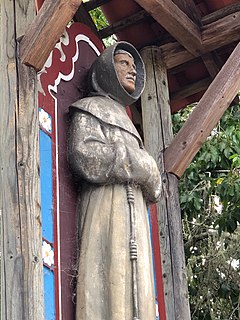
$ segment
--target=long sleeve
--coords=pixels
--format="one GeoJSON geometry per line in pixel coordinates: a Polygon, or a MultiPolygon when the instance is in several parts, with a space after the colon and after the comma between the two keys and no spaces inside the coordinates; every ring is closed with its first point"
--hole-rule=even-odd
{"type": "Polygon", "coordinates": [[[124,183],[131,182],[140,185],[148,200],[155,201],[159,195],[160,191],[160,176],[155,162],[151,156],[144,150],[135,145],[129,145],[119,137],[119,139],[110,139],[106,131],[115,129],[105,125],[96,118],[86,113],[76,111],[73,116],[69,134],[69,138],[68,157],[71,168],[76,175],[92,183],[102,184],[119,183],[124,183]]]}

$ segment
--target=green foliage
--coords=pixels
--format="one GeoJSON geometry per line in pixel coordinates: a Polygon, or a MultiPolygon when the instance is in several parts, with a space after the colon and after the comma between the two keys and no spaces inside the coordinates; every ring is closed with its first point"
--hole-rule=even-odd
{"type": "Polygon", "coordinates": [[[97,30],[100,30],[109,26],[108,22],[101,9],[100,8],[96,8],[96,9],[90,11],[90,13],[91,17],[97,28],[97,30]]]}
{"type": "MultiPolygon", "coordinates": [[[[95,9],[90,11],[90,13],[91,17],[97,28],[97,30],[100,30],[109,26],[109,24],[101,9],[99,7],[95,9]]],[[[111,36],[110,36],[105,39],[103,39],[104,45],[107,47],[116,42],[116,37],[117,36],[113,35],[111,36]]]]}
{"type": "MultiPolygon", "coordinates": [[[[180,202],[182,211],[187,265],[188,270],[191,311],[193,320],[210,319],[230,319],[235,320],[240,318],[239,296],[240,282],[239,270],[240,252],[239,244],[240,236],[240,123],[240,105],[228,109],[216,128],[212,132],[187,170],[180,182],[180,202]]],[[[179,113],[173,116],[174,130],[178,131],[188,117],[194,106],[190,106],[179,113]]]]}

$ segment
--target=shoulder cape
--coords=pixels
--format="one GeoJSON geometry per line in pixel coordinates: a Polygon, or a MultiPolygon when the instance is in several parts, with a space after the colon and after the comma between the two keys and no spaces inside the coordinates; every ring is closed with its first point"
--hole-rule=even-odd
{"type": "Polygon", "coordinates": [[[91,97],[88,97],[77,101],[70,106],[70,110],[71,114],[75,109],[81,110],[92,115],[98,119],[102,122],[110,125],[118,127],[128,132],[137,138],[138,141],[141,148],[143,148],[143,143],[141,138],[139,134],[128,116],[124,107],[116,101],[110,98],[101,96],[95,96],[91,97]]]}

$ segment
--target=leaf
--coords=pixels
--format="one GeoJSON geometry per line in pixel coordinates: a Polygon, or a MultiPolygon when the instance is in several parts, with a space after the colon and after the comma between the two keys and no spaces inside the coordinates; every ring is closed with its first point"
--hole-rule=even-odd
{"type": "Polygon", "coordinates": [[[237,223],[235,219],[233,218],[229,218],[228,220],[227,218],[227,222],[226,224],[227,230],[229,233],[233,233],[237,227],[237,223]]]}
{"type": "Polygon", "coordinates": [[[218,178],[216,182],[218,185],[222,184],[222,183],[224,180],[224,178],[218,178]]]}
{"type": "Polygon", "coordinates": [[[200,199],[195,197],[193,202],[194,204],[194,206],[196,210],[200,210],[201,208],[201,203],[200,199]]]}

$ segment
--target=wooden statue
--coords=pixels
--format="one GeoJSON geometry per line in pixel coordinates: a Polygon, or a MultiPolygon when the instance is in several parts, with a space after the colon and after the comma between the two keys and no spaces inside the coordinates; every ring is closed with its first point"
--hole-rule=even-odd
{"type": "Polygon", "coordinates": [[[160,176],[155,160],[145,151],[141,138],[127,115],[125,107],[131,104],[139,98],[144,88],[145,78],[145,72],[142,59],[134,47],[126,42],[119,42],[108,48],[97,58],[90,71],[90,82],[91,92],[89,96],[74,103],[70,108],[72,117],[69,136],[68,158],[74,175],[79,182],[79,203],[78,207],[80,222],[80,245],[76,320],[130,320],[135,319],[152,320],[156,318],[151,244],[147,209],[146,202],[156,202],[160,194],[160,176]]]}

